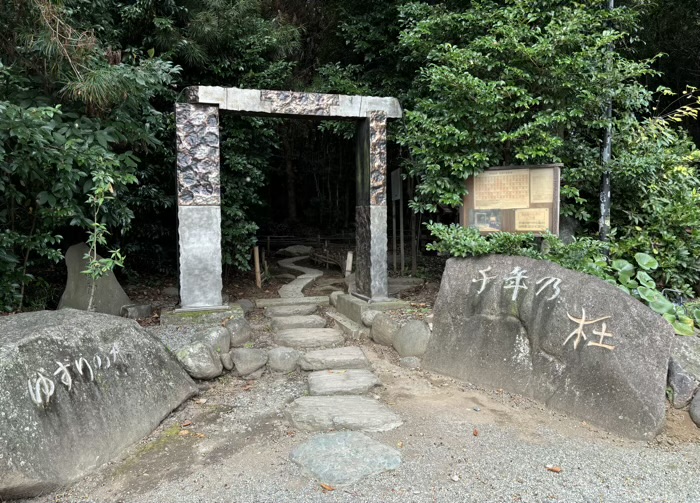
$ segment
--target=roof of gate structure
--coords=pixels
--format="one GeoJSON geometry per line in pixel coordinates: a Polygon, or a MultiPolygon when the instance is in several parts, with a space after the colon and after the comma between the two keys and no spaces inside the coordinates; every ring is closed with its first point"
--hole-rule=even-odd
{"type": "Polygon", "coordinates": [[[356,96],[285,91],[215,87],[211,86],[194,86],[186,88],[186,95],[189,103],[218,105],[222,109],[229,110],[251,115],[298,116],[337,119],[366,119],[369,111],[377,111],[386,113],[387,118],[402,118],[402,110],[397,99],[390,97],[356,96]]]}

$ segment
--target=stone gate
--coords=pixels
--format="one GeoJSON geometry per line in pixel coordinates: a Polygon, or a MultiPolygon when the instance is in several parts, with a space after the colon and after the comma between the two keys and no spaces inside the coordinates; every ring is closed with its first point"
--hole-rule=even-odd
{"type": "Polygon", "coordinates": [[[222,278],[220,185],[219,109],[228,110],[244,115],[305,118],[321,120],[350,120],[357,123],[356,168],[357,172],[356,229],[356,284],[358,294],[374,300],[388,298],[387,257],[386,161],[386,136],[387,120],[403,116],[401,108],[396,98],[340,95],[200,86],[185,89],[188,104],[176,104],[176,134],[177,140],[179,259],[181,310],[205,310],[222,308],[222,278]]]}

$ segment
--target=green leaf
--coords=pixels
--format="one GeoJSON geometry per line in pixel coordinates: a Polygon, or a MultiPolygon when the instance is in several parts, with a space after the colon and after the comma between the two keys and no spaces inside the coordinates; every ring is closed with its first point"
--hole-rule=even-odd
{"type": "Polygon", "coordinates": [[[658,261],[651,256],[645,253],[636,253],[635,258],[636,262],[645,270],[654,270],[659,266],[658,261]]]}
{"type": "Polygon", "coordinates": [[[617,259],[612,262],[611,267],[620,273],[630,277],[634,274],[635,269],[633,265],[627,261],[623,259],[617,259]]]}
{"type": "Polygon", "coordinates": [[[683,336],[695,336],[695,331],[693,321],[692,319],[686,316],[681,315],[677,316],[672,313],[667,313],[662,316],[673,326],[676,334],[683,336]]]}
{"type": "Polygon", "coordinates": [[[636,277],[640,284],[650,289],[655,289],[656,285],[655,281],[644,271],[638,271],[636,277]]]}

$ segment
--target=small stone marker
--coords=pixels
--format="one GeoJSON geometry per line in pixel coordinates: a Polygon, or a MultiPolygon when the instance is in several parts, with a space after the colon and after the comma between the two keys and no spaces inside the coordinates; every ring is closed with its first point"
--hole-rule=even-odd
{"type": "Polygon", "coordinates": [[[338,348],[317,350],[308,352],[302,356],[299,363],[303,370],[349,369],[360,369],[369,368],[370,364],[364,353],[359,347],[353,346],[338,348]]]}
{"type": "Polygon", "coordinates": [[[296,329],[284,330],[279,332],[273,336],[275,343],[281,346],[287,346],[299,349],[312,349],[332,347],[342,345],[345,339],[340,331],[332,328],[315,328],[313,329],[296,329]]]}
{"type": "Polygon", "coordinates": [[[309,394],[312,396],[321,395],[347,395],[364,394],[374,387],[381,384],[376,375],[365,369],[344,369],[340,370],[330,370],[318,371],[311,373],[308,377],[309,394]]]}
{"type": "Polygon", "coordinates": [[[401,456],[398,451],[380,443],[359,432],[337,432],[315,436],[305,443],[298,446],[291,452],[290,459],[307,470],[315,478],[321,483],[336,487],[340,487],[354,483],[365,477],[398,468],[401,462],[401,456]]]}
{"type": "Polygon", "coordinates": [[[488,256],[475,259],[448,259],[435,307],[433,332],[422,360],[423,368],[491,388],[501,388],[538,399],[551,408],[567,413],[625,437],[646,439],[654,437],[664,422],[666,382],[671,343],[675,337],[672,327],[660,316],[637,300],[610,284],[591,276],[565,269],[549,262],[509,256],[488,256]]]}
{"type": "MultiPolygon", "coordinates": [[[[87,268],[87,262],[84,258],[85,254],[89,252],[89,248],[84,242],[69,247],[65,255],[65,259],[67,270],[67,280],[66,287],[59,302],[58,309],[71,308],[87,311],[92,283],[92,279],[81,272],[87,268]]],[[[95,312],[121,316],[122,307],[126,305],[133,305],[115,277],[114,273],[110,271],[95,282],[94,305],[95,312]]]]}
{"type": "Polygon", "coordinates": [[[363,396],[309,396],[299,398],[292,403],[288,410],[289,416],[294,425],[300,429],[314,431],[336,429],[344,429],[374,432],[389,431],[402,425],[402,419],[379,401],[363,396]]]}

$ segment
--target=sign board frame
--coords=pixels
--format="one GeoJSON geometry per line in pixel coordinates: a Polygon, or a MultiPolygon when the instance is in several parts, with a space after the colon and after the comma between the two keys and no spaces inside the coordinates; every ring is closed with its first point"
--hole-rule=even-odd
{"type": "Polygon", "coordinates": [[[478,228],[483,236],[497,232],[532,233],[540,237],[548,231],[555,235],[559,235],[560,205],[560,181],[562,164],[547,164],[545,165],[501,166],[489,168],[479,175],[468,177],[465,183],[468,192],[465,196],[459,213],[461,226],[478,228]]]}

